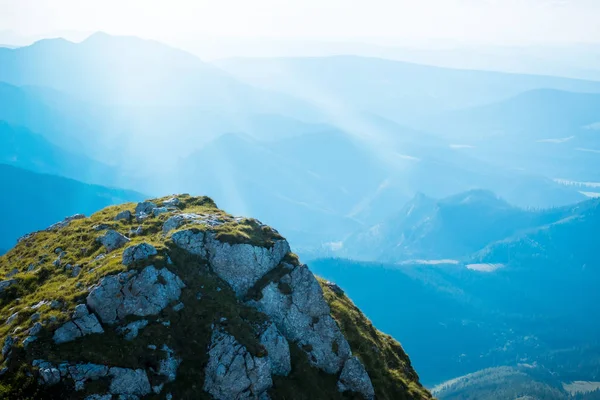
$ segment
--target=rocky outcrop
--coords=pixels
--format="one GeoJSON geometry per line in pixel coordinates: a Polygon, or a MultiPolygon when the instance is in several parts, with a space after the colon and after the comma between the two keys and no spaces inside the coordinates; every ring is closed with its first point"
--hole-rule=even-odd
{"type": "Polygon", "coordinates": [[[374,399],[375,395],[373,386],[367,372],[361,362],[355,357],[350,357],[344,365],[338,381],[338,390],[341,392],[349,391],[362,394],[366,400],[370,400],[374,399]]]}
{"type": "Polygon", "coordinates": [[[112,395],[118,395],[143,396],[151,393],[151,388],[147,373],[142,369],[132,369],[116,367],[111,367],[89,363],[79,364],[74,364],[64,363],[56,365],[44,360],[33,360],[33,366],[38,368],[40,379],[40,383],[48,385],[53,385],[57,384],[63,380],[68,380],[73,381],[76,391],[81,391],[89,381],[94,381],[102,378],[106,378],[110,379],[109,393],[101,396],[112,395]]]}
{"type": "Polygon", "coordinates": [[[135,210],[135,214],[139,216],[141,214],[151,214],[153,209],[157,207],[155,203],[148,201],[144,201],[146,202],[141,202],[137,204],[135,210]]]}
{"type": "Polygon", "coordinates": [[[151,256],[156,255],[157,253],[156,249],[151,245],[147,243],[142,243],[137,245],[131,246],[125,249],[123,253],[122,259],[122,263],[127,266],[128,266],[136,262],[142,261],[147,259],[151,256]]]}
{"type": "Polygon", "coordinates": [[[107,231],[104,235],[97,239],[105,248],[109,252],[117,249],[122,247],[130,241],[130,239],[116,231],[111,229],[107,231]]]}
{"type": "Polygon", "coordinates": [[[87,304],[100,318],[104,323],[113,324],[129,315],[143,316],[155,315],[167,306],[171,302],[180,298],[181,290],[185,286],[181,279],[166,268],[158,270],[153,266],[148,266],[140,272],[130,271],[105,277],[91,291],[87,297],[87,304]]]}
{"type": "Polygon", "coordinates": [[[119,220],[123,220],[130,221],[132,217],[132,213],[128,210],[126,210],[119,212],[114,219],[118,221],[119,220]]]}
{"type": "Polygon", "coordinates": [[[277,283],[270,283],[262,291],[262,299],[248,302],[272,318],[276,325],[288,340],[295,342],[309,355],[309,362],[328,373],[334,374],[339,372],[351,353],[349,345],[336,323],[331,316],[329,307],[324,299],[322,291],[315,277],[305,265],[291,267],[290,273],[283,276],[280,281],[289,285],[291,293],[283,293],[277,283]]]}
{"type": "Polygon", "coordinates": [[[92,334],[98,334],[105,333],[95,314],[90,314],[85,304],[79,304],[75,309],[72,320],[67,322],[57,329],[54,333],[53,339],[56,344],[66,343],[74,340],[80,337],[92,334]]]}
{"type": "Polygon", "coordinates": [[[271,364],[271,371],[273,375],[287,376],[291,371],[291,361],[289,345],[285,337],[280,333],[275,324],[270,323],[260,337],[260,342],[267,351],[267,356],[271,364]]]}
{"type": "Polygon", "coordinates": [[[276,267],[290,251],[289,244],[284,240],[278,240],[269,248],[244,243],[238,244],[231,244],[217,240],[213,232],[205,232],[193,229],[176,232],[172,237],[173,242],[181,248],[193,254],[207,258],[212,269],[220,278],[228,282],[238,297],[242,297],[267,273],[276,267]]]}
{"type": "Polygon", "coordinates": [[[289,244],[284,240],[275,241],[271,248],[256,246],[249,244],[235,244],[225,243],[215,239],[214,234],[209,232],[206,239],[207,256],[212,270],[222,279],[228,282],[238,297],[244,296],[248,290],[254,286],[259,279],[276,267],[290,251],[289,244]]]}
{"type": "Polygon", "coordinates": [[[204,390],[218,400],[243,399],[264,399],[266,392],[272,385],[270,362],[266,357],[261,358],[252,356],[245,347],[238,343],[233,336],[217,329],[213,332],[210,347],[208,353],[209,359],[205,372],[204,390]]]}

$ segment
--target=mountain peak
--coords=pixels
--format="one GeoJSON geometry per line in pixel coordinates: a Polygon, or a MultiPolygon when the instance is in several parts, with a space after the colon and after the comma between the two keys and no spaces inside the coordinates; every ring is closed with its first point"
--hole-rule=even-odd
{"type": "Polygon", "coordinates": [[[294,398],[298,395],[342,400],[348,393],[363,399],[386,398],[431,399],[430,395],[419,383],[407,357],[397,342],[376,330],[344,294],[331,283],[319,280],[290,251],[289,244],[277,231],[253,219],[234,217],[220,210],[210,198],[178,195],[106,208],[88,218],[79,214],[21,239],[16,247],[0,258],[0,270],[7,278],[0,283],[0,310],[7,322],[1,330],[5,396],[64,398],[74,395],[102,397],[123,396],[139,398],[158,393],[174,398],[258,399],[268,397],[274,399],[294,398]]]}

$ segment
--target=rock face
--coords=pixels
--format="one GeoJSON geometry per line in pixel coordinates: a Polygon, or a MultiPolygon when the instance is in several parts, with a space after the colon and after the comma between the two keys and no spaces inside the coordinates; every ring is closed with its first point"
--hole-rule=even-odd
{"type": "Polygon", "coordinates": [[[56,330],[54,333],[53,339],[56,344],[66,343],[74,340],[80,337],[92,334],[98,334],[105,333],[95,314],[89,314],[87,307],[83,304],[81,304],[76,307],[72,320],[66,323],[56,330]]]}
{"type": "Polygon", "coordinates": [[[260,337],[260,343],[264,346],[268,353],[268,357],[271,363],[271,370],[273,375],[287,376],[291,371],[291,362],[289,345],[286,339],[278,330],[274,324],[270,324],[260,337]]]}
{"type": "Polygon", "coordinates": [[[135,214],[137,215],[144,214],[148,214],[152,213],[152,210],[157,207],[155,203],[148,201],[144,201],[146,202],[142,202],[138,203],[135,209],[135,214]]]}
{"type": "Polygon", "coordinates": [[[322,290],[314,276],[305,265],[294,267],[290,273],[284,276],[280,281],[290,284],[291,294],[282,293],[277,284],[271,283],[262,290],[262,299],[249,302],[261,311],[271,317],[277,326],[287,339],[295,342],[308,353],[310,362],[326,372],[333,374],[339,372],[348,358],[351,354],[350,347],[348,343],[330,314],[330,310],[323,296],[322,290]]]}
{"type": "Polygon", "coordinates": [[[338,381],[338,388],[341,392],[350,391],[362,394],[364,398],[369,400],[374,399],[375,395],[373,386],[367,372],[361,362],[355,357],[351,357],[345,363],[338,381]]]}
{"type": "Polygon", "coordinates": [[[272,385],[270,363],[266,357],[260,358],[252,356],[245,347],[239,344],[233,336],[215,329],[212,336],[210,348],[208,352],[209,358],[205,373],[204,390],[209,393],[216,399],[220,400],[239,399],[259,399],[272,385]]]}
{"type": "Polygon", "coordinates": [[[290,251],[289,244],[284,240],[277,240],[271,248],[256,246],[249,244],[233,244],[222,242],[216,239],[214,233],[191,229],[177,232],[171,238],[177,246],[194,254],[207,258],[213,270],[219,277],[228,282],[239,297],[243,297],[254,284],[267,273],[276,267],[290,251]]]}
{"type": "Polygon", "coordinates": [[[182,290],[185,286],[181,279],[165,268],[158,270],[152,266],[148,266],[139,273],[131,271],[105,277],[91,291],[87,298],[87,304],[100,318],[104,323],[113,324],[129,315],[144,316],[155,315],[163,309],[172,301],[179,299],[182,290]]]}
{"type": "Polygon", "coordinates": [[[231,244],[221,242],[215,239],[213,234],[209,233],[207,236],[207,243],[206,245],[209,262],[213,270],[219,277],[228,282],[239,297],[244,296],[248,290],[261,278],[267,273],[276,267],[290,251],[289,244],[284,240],[275,241],[274,245],[270,248],[255,246],[248,244],[231,244]]]}

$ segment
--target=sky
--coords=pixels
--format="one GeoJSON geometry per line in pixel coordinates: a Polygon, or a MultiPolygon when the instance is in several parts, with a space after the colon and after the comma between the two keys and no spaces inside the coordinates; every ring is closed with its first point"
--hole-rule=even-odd
{"type": "Polygon", "coordinates": [[[0,32],[4,31],[4,37],[33,37],[64,33],[104,31],[113,34],[134,35],[174,43],[193,40],[209,40],[213,38],[254,38],[344,40],[370,40],[379,44],[387,42],[410,43],[446,41],[468,44],[522,45],[545,43],[600,43],[600,0],[253,0],[6,0],[0,0],[0,32]]]}

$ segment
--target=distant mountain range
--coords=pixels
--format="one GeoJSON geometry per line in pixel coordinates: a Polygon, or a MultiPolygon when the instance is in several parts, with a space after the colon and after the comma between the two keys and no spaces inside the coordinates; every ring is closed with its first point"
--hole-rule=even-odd
{"type": "MultiPolygon", "coordinates": [[[[492,193],[478,190],[462,193],[439,201],[419,194],[394,217],[379,225],[355,234],[345,241],[339,255],[361,259],[381,260],[375,262],[334,259],[317,259],[308,264],[317,272],[341,285],[374,322],[393,335],[402,331],[404,345],[413,356],[413,360],[424,381],[431,385],[490,367],[508,366],[529,368],[521,391],[522,395],[539,395],[541,388],[557,388],[558,397],[546,397],[552,399],[567,399],[569,395],[561,385],[575,381],[599,381],[600,365],[598,361],[600,325],[594,317],[600,297],[597,286],[600,281],[599,254],[600,199],[593,199],[570,206],[539,210],[525,210],[512,206],[492,193]],[[370,283],[368,293],[363,290],[366,281],[370,283]],[[419,304],[418,311],[409,304],[419,304]]],[[[440,398],[454,399],[469,395],[505,398],[507,386],[494,383],[495,374],[482,375],[487,381],[456,391],[440,391],[440,398]]],[[[476,382],[467,376],[465,381],[476,382]]]]}
{"type": "MultiPolygon", "coordinates": [[[[513,206],[489,191],[473,190],[439,200],[418,194],[395,215],[383,222],[353,234],[345,240],[339,254],[350,258],[376,261],[397,262],[411,260],[455,259],[462,262],[508,263],[532,255],[541,256],[540,251],[546,251],[545,257],[558,256],[571,258],[576,255],[563,249],[589,244],[586,238],[600,218],[597,213],[600,208],[600,199],[594,199],[574,205],[548,209],[524,209],[513,206]],[[572,231],[579,235],[574,242],[566,241],[572,231]]],[[[581,248],[576,249],[586,252],[584,257],[591,257],[591,248],[581,248]]]]}
{"type": "MultiPolygon", "coordinates": [[[[311,252],[325,243],[341,241],[351,232],[386,219],[418,191],[437,198],[476,188],[492,190],[518,206],[548,207],[582,201],[589,190],[554,182],[555,178],[578,181],[589,176],[570,172],[595,165],[595,153],[578,151],[582,159],[557,164],[548,173],[542,168],[516,168],[520,164],[541,163],[548,158],[543,153],[521,154],[512,162],[499,163],[461,146],[452,136],[421,128],[419,115],[436,115],[441,110],[470,105],[479,107],[533,89],[549,88],[586,92],[600,92],[600,83],[558,78],[455,70],[363,57],[335,57],[296,59],[232,60],[210,65],[187,53],[156,42],[130,37],[117,37],[99,33],[78,44],[59,39],[47,40],[16,49],[0,49],[0,82],[0,121],[6,121],[2,162],[32,170],[72,178],[88,183],[129,188],[145,193],[182,192],[213,195],[218,204],[239,214],[251,214],[279,227],[303,252],[311,252]],[[268,68],[269,84],[259,84],[239,70],[268,68]],[[288,82],[310,92],[286,90],[288,82]],[[415,121],[412,129],[396,121],[415,121]],[[280,75],[289,67],[297,76],[280,75]]],[[[569,109],[575,121],[582,106],[569,109]]],[[[439,120],[458,118],[444,112],[439,120]]],[[[534,103],[521,110],[527,116],[534,103]]],[[[593,150],[593,143],[579,144],[593,150]]]]}
{"type": "Polygon", "coordinates": [[[600,93],[600,82],[544,76],[442,68],[376,58],[352,56],[333,56],[329,57],[281,58],[234,58],[217,61],[217,65],[240,79],[273,90],[278,90],[315,103],[340,118],[353,111],[371,112],[401,122],[445,110],[478,106],[507,99],[526,91],[542,88],[576,92],[600,93]]]}
{"type": "Polygon", "coordinates": [[[33,231],[44,229],[54,223],[74,214],[81,213],[88,215],[108,205],[129,201],[138,201],[144,198],[142,194],[131,191],[86,184],[73,180],[50,175],[35,173],[8,165],[0,164],[0,180],[2,187],[0,194],[0,216],[2,220],[0,227],[0,249],[7,249],[12,247],[20,236],[33,231]]]}

